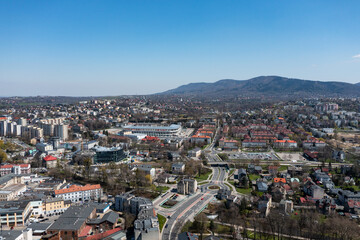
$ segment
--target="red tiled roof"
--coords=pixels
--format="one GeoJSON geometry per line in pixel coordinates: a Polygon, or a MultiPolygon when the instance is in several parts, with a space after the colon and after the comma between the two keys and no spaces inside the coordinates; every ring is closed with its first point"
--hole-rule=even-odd
{"type": "Polygon", "coordinates": [[[18,164],[20,165],[14,164],[6,164],[8,165],[4,165],[0,166],[1,169],[10,168],[14,167],[15,166],[20,166],[22,168],[30,168],[30,164],[18,164]]]}
{"type": "Polygon", "coordinates": [[[92,185],[88,184],[84,186],[81,186],[73,185],[68,188],[57,190],[55,190],[55,194],[59,194],[75,192],[82,191],[92,190],[99,189],[101,188],[100,184],[92,185]]]}
{"type": "Polygon", "coordinates": [[[48,161],[52,161],[57,160],[57,158],[53,156],[49,155],[43,158],[45,159],[43,160],[48,161]]]}
{"type": "Polygon", "coordinates": [[[209,136],[204,136],[194,135],[190,138],[212,138],[209,136]]]}
{"type": "Polygon", "coordinates": [[[79,237],[83,237],[87,236],[90,232],[90,231],[92,228],[93,227],[88,225],[86,226],[82,229],[82,230],[79,235],[79,237]]]}
{"type": "Polygon", "coordinates": [[[107,231],[103,233],[99,233],[91,236],[86,237],[85,240],[99,240],[111,235],[117,232],[123,230],[120,228],[114,228],[116,229],[112,229],[107,231]]]}
{"type": "Polygon", "coordinates": [[[284,178],[274,178],[274,182],[278,183],[279,182],[286,183],[286,179],[284,178]]]}
{"type": "Polygon", "coordinates": [[[141,140],[143,141],[157,141],[161,140],[157,137],[147,136],[146,137],[141,140]]]}

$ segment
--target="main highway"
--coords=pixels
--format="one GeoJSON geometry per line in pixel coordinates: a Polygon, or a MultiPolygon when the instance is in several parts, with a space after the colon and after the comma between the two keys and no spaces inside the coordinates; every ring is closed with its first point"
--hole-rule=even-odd
{"type": "MultiPolygon", "coordinates": [[[[187,199],[177,204],[181,204],[173,210],[169,209],[160,209],[160,207],[157,208],[159,213],[167,217],[167,221],[163,229],[161,237],[162,240],[172,240],[177,239],[177,237],[185,223],[190,220],[194,217],[206,207],[216,194],[217,190],[213,190],[208,187],[216,185],[223,189],[231,189],[225,184],[227,176],[227,170],[223,167],[212,167],[212,176],[210,182],[199,186],[199,190],[194,194],[187,199]]],[[[205,154],[208,161],[212,161],[221,162],[221,158],[213,151],[216,136],[220,132],[218,127],[213,141],[206,150],[208,153],[205,154]]],[[[166,197],[170,195],[165,194],[163,199],[155,201],[158,202],[166,200],[166,197]]]]}
{"type": "Polygon", "coordinates": [[[162,240],[170,240],[177,239],[177,235],[180,233],[181,229],[187,221],[191,219],[204,209],[211,200],[213,199],[217,192],[217,190],[212,190],[208,188],[213,185],[218,185],[220,188],[229,189],[229,188],[224,182],[227,174],[225,168],[213,167],[213,174],[210,182],[206,184],[198,186],[201,190],[189,198],[185,201],[181,203],[181,206],[177,208],[175,212],[161,211],[157,211],[161,214],[169,217],[163,229],[162,236],[162,240]]]}

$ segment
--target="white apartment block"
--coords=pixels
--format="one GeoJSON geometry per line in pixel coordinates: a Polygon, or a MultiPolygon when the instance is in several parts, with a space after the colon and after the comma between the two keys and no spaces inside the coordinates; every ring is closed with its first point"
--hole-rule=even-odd
{"type": "Polygon", "coordinates": [[[100,184],[94,185],[86,184],[88,185],[82,186],[73,185],[68,188],[57,190],[55,190],[55,197],[58,197],[63,199],[64,200],[69,200],[72,202],[86,202],[92,200],[96,200],[102,197],[103,192],[101,187],[100,184]]]}

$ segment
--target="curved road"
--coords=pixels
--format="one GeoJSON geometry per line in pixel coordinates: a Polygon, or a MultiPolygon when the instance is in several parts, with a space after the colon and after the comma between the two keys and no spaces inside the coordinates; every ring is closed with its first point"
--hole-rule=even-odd
{"type": "Polygon", "coordinates": [[[196,194],[190,198],[179,207],[176,210],[168,219],[163,229],[162,236],[162,240],[170,240],[177,239],[177,236],[180,232],[184,224],[198,213],[204,209],[217,193],[217,190],[212,190],[208,188],[213,185],[217,185],[221,188],[229,190],[229,188],[224,182],[227,176],[226,169],[217,167],[213,169],[213,175],[211,180],[208,184],[200,185],[201,192],[196,194]]]}
{"type": "MultiPolygon", "coordinates": [[[[214,197],[218,190],[212,190],[208,188],[213,185],[218,185],[222,189],[231,189],[224,183],[227,177],[227,173],[225,168],[217,167],[212,167],[213,172],[211,180],[209,183],[199,186],[201,191],[196,193],[190,197],[184,202],[171,214],[171,210],[167,211],[168,219],[163,229],[162,234],[162,240],[172,240],[177,239],[179,233],[186,222],[194,217],[197,213],[201,212],[214,197]]],[[[215,142],[215,140],[221,129],[218,127],[215,134],[213,142],[205,149],[210,151],[210,153],[206,154],[207,159],[210,163],[210,161],[215,161],[219,162],[223,160],[215,153],[213,149],[215,142]]]]}

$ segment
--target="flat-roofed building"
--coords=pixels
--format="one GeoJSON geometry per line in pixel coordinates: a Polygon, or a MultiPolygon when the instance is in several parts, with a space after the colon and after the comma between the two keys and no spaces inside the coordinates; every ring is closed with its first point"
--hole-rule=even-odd
{"type": "Polygon", "coordinates": [[[165,137],[178,136],[180,133],[182,128],[180,125],[174,124],[169,125],[151,124],[144,124],[139,123],[135,124],[129,124],[122,127],[126,131],[130,131],[134,134],[145,134],[148,136],[165,137]]]}
{"type": "Polygon", "coordinates": [[[119,147],[114,147],[110,148],[97,146],[91,149],[95,151],[94,159],[94,163],[101,163],[118,162],[124,159],[126,156],[124,153],[123,149],[119,147]]]}
{"type": "Polygon", "coordinates": [[[20,230],[1,230],[1,234],[0,239],[9,240],[32,240],[33,238],[33,232],[31,228],[26,228],[28,229],[20,230]]]}
{"type": "Polygon", "coordinates": [[[26,191],[26,185],[22,184],[16,184],[8,186],[6,188],[2,188],[0,191],[0,201],[9,201],[14,200],[19,196],[26,191]]]}
{"type": "Polygon", "coordinates": [[[32,208],[29,200],[25,201],[10,201],[0,202],[0,211],[1,225],[10,227],[23,226],[27,223],[32,212],[32,208]]]}

